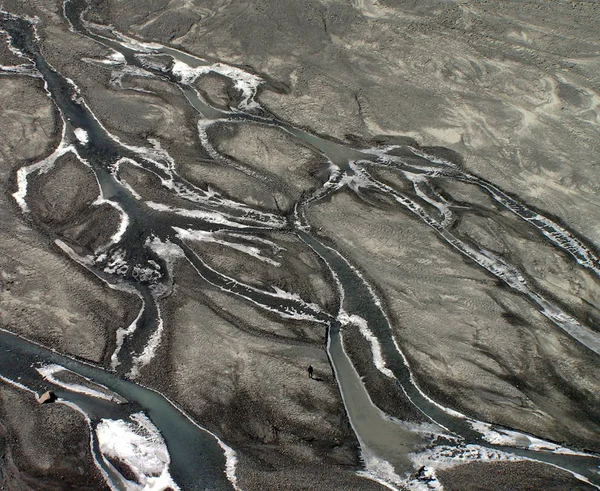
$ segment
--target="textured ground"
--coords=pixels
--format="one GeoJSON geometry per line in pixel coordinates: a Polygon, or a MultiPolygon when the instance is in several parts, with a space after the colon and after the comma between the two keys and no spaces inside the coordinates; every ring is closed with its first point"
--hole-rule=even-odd
{"type": "MultiPolygon", "coordinates": [[[[465,168],[563,221],[593,244],[600,245],[600,75],[597,2],[465,1],[322,0],[296,4],[274,0],[246,1],[113,0],[94,3],[89,17],[129,34],[246,67],[273,81],[258,97],[271,113],[318,133],[366,147],[382,135],[409,137],[424,145],[443,146],[459,154],[465,168]]],[[[309,221],[361,269],[383,297],[397,336],[423,388],[438,400],[467,414],[578,447],[600,451],[599,360],[548,322],[531,305],[447,247],[431,230],[386,202],[370,208],[346,193],[311,208],[309,221]]],[[[324,328],[303,322],[284,322],[201,284],[182,268],[172,295],[161,304],[170,329],[155,364],[143,373],[142,382],[163,390],[241,453],[240,482],[245,489],[374,489],[380,486],[355,476],[357,453],[323,347],[324,328]],[[304,369],[310,362],[324,381],[308,381],[304,369]]],[[[78,162],[66,159],[50,173],[30,182],[35,200],[31,219],[20,218],[12,197],[16,167],[44,156],[59,137],[56,115],[38,79],[0,77],[0,326],[71,354],[105,364],[113,348],[115,329],[131,322],[138,309],[137,300],[106,287],[59,253],[52,240],[63,236],[86,252],[115,232],[114,210],[92,205],[98,189],[90,173],[78,162]]],[[[5,10],[39,16],[44,55],[60,72],[76,81],[93,111],[111,132],[133,145],[154,137],[180,164],[180,173],[191,181],[210,185],[238,200],[270,210],[284,210],[322,182],[322,159],[278,130],[246,126],[214,127],[209,134],[219,151],[268,178],[260,181],[232,168],[208,163],[198,140],[193,112],[184,103],[183,94],[164,82],[130,75],[116,82],[108,70],[82,60],[106,55],[104,48],[67,30],[56,1],[6,2],[5,10]]],[[[535,284],[592,326],[599,326],[599,282],[479,193],[464,184],[442,183],[441,189],[465,207],[455,231],[518,263],[535,284]]],[[[56,476],[63,472],[76,489],[102,489],[96,476],[89,481],[90,457],[78,448],[65,449],[65,465],[56,471],[57,456],[31,444],[32,435],[9,410],[22,406],[41,422],[61,420],[60,431],[37,436],[61,446],[67,431],[77,431],[86,440],[85,425],[61,408],[34,407],[10,389],[3,389],[2,485],[9,489],[57,489],[56,476]]],[[[237,253],[213,245],[201,247],[205,260],[238,279],[288,288],[328,308],[336,307],[333,289],[317,261],[286,236],[270,238],[287,249],[283,271],[263,266],[258,275],[237,253]]],[[[578,489],[569,477],[531,463],[465,465],[439,475],[447,489],[578,489]],[[482,488],[474,476],[489,479],[482,488]]],[[[348,332],[348,347],[376,402],[389,413],[410,417],[360,354],[367,347],[356,333],[348,332]]],[[[219,77],[202,77],[196,85],[219,106],[227,107],[233,92],[219,77]]],[[[147,200],[161,193],[151,176],[123,166],[123,176],[147,200]]],[[[18,62],[0,42],[0,64],[18,62]]],[[[394,177],[380,169],[377,177],[392,184],[394,177]]]]}
{"type": "Polygon", "coordinates": [[[92,462],[87,425],[82,416],[68,408],[59,404],[38,405],[33,396],[12,388],[3,386],[0,392],[0,486],[3,490],[16,491],[55,491],[70,490],[91,491],[107,489],[102,477],[92,462]]]}

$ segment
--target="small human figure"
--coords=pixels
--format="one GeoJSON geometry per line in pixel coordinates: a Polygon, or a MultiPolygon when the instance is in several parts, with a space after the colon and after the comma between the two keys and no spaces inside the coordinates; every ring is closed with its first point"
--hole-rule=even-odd
{"type": "Polygon", "coordinates": [[[308,375],[310,379],[313,379],[313,374],[314,370],[312,366],[310,365],[309,364],[307,371],[308,371],[308,375]]]}

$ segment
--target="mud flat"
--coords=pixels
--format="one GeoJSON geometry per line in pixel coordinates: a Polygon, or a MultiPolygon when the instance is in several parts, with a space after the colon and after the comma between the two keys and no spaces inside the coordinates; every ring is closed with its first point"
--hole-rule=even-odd
{"type": "Polygon", "coordinates": [[[319,188],[323,183],[314,177],[320,173],[325,174],[327,166],[322,157],[300,143],[290,135],[279,128],[263,127],[256,125],[235,124],[230,126],[218,125],[220,133],[216,133],[216,149],[222,154],[244,162],[272,179],[275,185],[282,189],[291,203],[298,201],[301,196],[319,188]]]}

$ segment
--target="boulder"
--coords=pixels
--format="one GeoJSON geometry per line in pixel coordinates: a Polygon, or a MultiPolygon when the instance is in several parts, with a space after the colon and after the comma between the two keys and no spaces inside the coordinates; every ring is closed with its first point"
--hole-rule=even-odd
{"type": "Polygon", "coordinates": [[[51,391],[47,391],[40,395],[37,400],[39,404],[50,403],[55,401],[56,399],[56,395],[51,391]]]}

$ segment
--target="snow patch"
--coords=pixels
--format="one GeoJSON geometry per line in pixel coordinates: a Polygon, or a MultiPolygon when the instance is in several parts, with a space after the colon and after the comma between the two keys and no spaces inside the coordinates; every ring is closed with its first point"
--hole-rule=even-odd
{"type": "Polygon", "coordinates": [[[141,368],[149,364],[155,356],[157,350],[161,344],[164,327],[164,322],[160,312],[160,308],[156,299],[154,299],[157,315],[157,324],[156,328],[149,339],[141,354],[133,356],[133,365],[129,375],[133,379],[139,377],[141,368]]]}
{"type": "Polygon", "coordinates": [[[73,131],[78,141],[84,145],[88,144],[89,138],[87,131],[81,128],[77,128],[73,131]]]}
{"type": "Polygon", "coordinates": [[[359,327],[360,332],[366,340],[370,343],[373,360],[373,362],[378,370],[389,378],[395,379],[395,376],[391,370],[387,368],[385,361],[383,357],[379,340],[372,332],[369,328],[366,320],[358,315],[351,315],[342,310],[338,316],[338,320],[343,324],[341,325],[353,324],[359,327]]]}
{"type": "Polygon", "coordinates": [[[554,453],[566,455],[574,455],[588,457],[591,455],[583,452],[578,452],[551,442],[546,441],[517,431],[498,428],[494,429],[492,424],[476,421],[469,421],[469,423],[474,430],[482,434],[484,440],[494,445],[522,448],[534,451],[548,451],[554,453]]]}
{"type": "Polygon", "coordinates": [[[138,412],[130,416],[129,421],[121,420],[102,419],[95,429],[100,451],[103,459],[107,466],[113,467],[114,471],[120,475],[118,471],[109,460],[119,461],[122,465],[126,465],[135,477],[135,481],[128,480],[123,476],[121,484],[127,491],[163,491],[170,488],[179,491],[180,489],[169,473],[170,457],[165,443],[159,431],[144,413],[138,412]]]}
{"type": "Polygon", "coordinates": [[[91,384],[97,386],[102,390],[96,390],[90,387],[84,385],[73,383],[68,383],[56,378],[55,375],[60,372],[64,372],[75,373],[57,364],[49,364],[41,367],[37,367],[36,370],[46,380],[55,385],[70,391],[81,394],[114,402],[121,404],[126,401],[106,387],[80,375],[77,375],[91,384]]]}
{"type": "Polygon", "coordinates": [[[173,227],[179,237],[183,240],[190,240],[195,241],[216,243],[237,250],[271,265],[279,267],[282,264],[262,255],[262,251],[259,248],[228,241],[218,238],[217,233],[212,232],[188,229],[182,229],[177,227],[173,227]]]}
{"type": "Polygon", "coordinates": [[[221,75],[231,80],[234,86],[242,95],[242,100],[239,105],[240,109],[255,109],[261,107],[254,99],[258,87],[262,82],[261,78],[235,67],[221,63],[217,63],[206,66],[193,67],[179,60],[175,60],[172,69],[173,75],[177,76],[182,84],[191,85],[199,76],[212,72],[221,75]]]}

